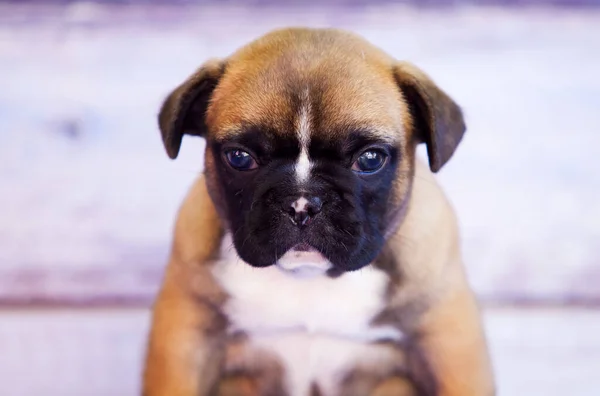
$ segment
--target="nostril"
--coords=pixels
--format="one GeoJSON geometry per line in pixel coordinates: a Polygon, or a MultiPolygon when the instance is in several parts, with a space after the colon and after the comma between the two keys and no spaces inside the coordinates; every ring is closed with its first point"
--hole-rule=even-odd
{"type": "Polygon", "coordinates": [[[287,208],[283,211],[285,212],[290,216],[293,218],[296,216],[296,210],[292,207],[291,206],[287,208]]]}
{"type": "Polygon", "coordinates": [[[302,226],[307,225],[310,219],[310,214],[305,211],[300,211],[299,213],[298,211],[294,217],[294,221],[297,225],[302,226]]]}

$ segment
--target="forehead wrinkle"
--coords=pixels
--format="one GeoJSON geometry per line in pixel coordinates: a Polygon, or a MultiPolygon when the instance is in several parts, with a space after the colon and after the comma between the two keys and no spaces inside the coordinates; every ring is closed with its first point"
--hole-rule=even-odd
{"type": "Polygon", "coordinates": [[[366,64],[361,56],[359,65],[354,58],[341,62],[340,56],[335,49],[329,48],[327,56],[306,56],[310,54],[316,55],[309,45],[300,52],[295,44],[292,49],[256,58],[252,67],[236,65],[229,70],[217,90],[213,103],[219,108],[215,118],[217,135],[231,136],[240,132],[236,125],[249,121],[253,123],[270,126],[277,134],[298,137],[301,145],[308,142],[312,136],[336,134],[341,138],[345,132],[333,126],[346,124],[367,126],[379,138],[393,143],[395,139],[401,140],[406,126],[405,104],[397,86],[385,69],[366,64]]]}
{"type": "Polygon", "coordinates": [[[319,114],[318,123],[313,133],[331,135],[341,138],[357,130],[362,130],[376,138],[391,144],[401,141],[406,132],[403,120],[404,106],[396,86],[385,86],[375,90],[364,82],[338,82],[336,78],[323,83],[323,88],[320,94],[318,110],[319,114]]]}
{"type": "Polygon", "coordinates": [[[296,98],[289,94],[288,83],[285,78],[269,69],[263,69],[255,65],[253,70],[245,74],[248,70],[234,68],[225,75],[213,94],[207,113],[207,121],[218,136],[222,134],[229,136],[240,132],[240,126],[245,124],[265,126],[274,131],[285,133],[293,133],[295,113],[297,109],[296,98]]]}
{"type": "Polygon", "coordinates": [[[241,125],[233,126],[234,125],[225,127],[219,129],[219,133],[215,138],[215,140],[221,142],[239,137],[244,133],[245,130],[241,125]]]}
{"type": "Polygon", "coordinates": [[[359,137],[379,142],[385,144],[395,145],[399,143],[398,135],[397,131],[388,128],[382,127],[375,127],[371,126],[366,129],[361,128],[357,130],[355,129],[354,131],[359,137]]]}
{"type": "Polygon", "coordinates": [[[259,147],[264,150],[272,150],[274,134],[267,128],[263,128],[251,125],[239,125],[237,126],[233,126],[229,128],[221,130],[219,134],[213,139],[220,144],[229,143],[237,143],[246,146],[251,145],[249,146],[259,147]]]}
{"type": "Polygon", "coordinates": [[[377,145],[385,145],[400,148],[400,149],[404,146],[404,142],[396,138],[396,134],[389,130],[385,129],[361,129],[356,129],[346,134],[346,138],[342,141],[342,148],[344,152],[349,153],[355,150],[363,149],[368,146],[377,145]]]}
{"type": "Polygon", "coordinates": [[[340,124],[335,124],[331,126],[331,136],[339,139],[343,139],[346,141],[352,138],[361,138],[378,142],[382,144],[396,145],[404,143],[403,134],[404,127],[401,125],[386,125],[382,123],[373,122],[370,120],[358,120],[354,122],[351,121],[340,124]]]}

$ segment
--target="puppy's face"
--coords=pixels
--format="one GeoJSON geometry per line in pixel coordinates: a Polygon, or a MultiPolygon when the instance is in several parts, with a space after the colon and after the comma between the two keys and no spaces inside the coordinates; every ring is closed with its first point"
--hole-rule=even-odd
{"type": "Polygon", "coordinates": [[[161,112],[160,121],[164,140],[171,157],[176,156],[183,132],[207,137],[206,174],[211,196],[232,235],[234,245],[241,258],[252,266],[263,267],[278,263],[283,257],[315,255],[327,262],[329,271],[336,274],[361,268],[375,260],[385,241],[385,236],[398,226],[409,199],[416,143],[428,142],[431,167],[437,171],[450,156],[465,129],[458,107],[425,76],[409,65],[399,64],[364,41],[348,34],[330,30],[289,29],[272,33],[245,47],[225,61],[207,64],[168,98],[161,112]]]}

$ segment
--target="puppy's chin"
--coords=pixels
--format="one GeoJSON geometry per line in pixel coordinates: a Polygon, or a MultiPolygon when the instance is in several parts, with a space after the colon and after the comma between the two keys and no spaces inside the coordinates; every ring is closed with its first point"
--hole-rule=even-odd
{"type": "Polygon", "coordinates": [[[288,275],[300,278],[308,278],[326,274],[333,267],[331,263],[328,259],[315,249],[305,244],[301,244],[291,249],[280,258],[275,264],[277,267],[288,275]]]}
{"type": "Polygon", "coordinates": [[[359,249],[360,255],[345,251],[340,254],[334,251],[335,247],[326,245],[310,244],[304,242],[290,246],[290,244],[276,247],[268,246],[262,246],[258,243],[238,244],[234,242],[229,245],[236,250],[237,254],[244,262],[253,267],[260,268],[274,266],[291,275],[300,276],[308,276],[326,274],[330,277],[337,277],[346,272],[356,271],[370,264],[377,257],[379,250],[378,246],[374,246],[370,249],[359,249]],[[274,252],[283,252],[278,255],[274,252]]]}

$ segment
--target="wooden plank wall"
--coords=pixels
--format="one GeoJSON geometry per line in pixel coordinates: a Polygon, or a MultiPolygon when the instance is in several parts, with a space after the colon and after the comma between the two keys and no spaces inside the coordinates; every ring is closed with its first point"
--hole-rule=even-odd
{"type": "Polygon", "coordinates": [[[225,56],[243,43],[273,28],[288,25],[333,26],[355,30],[397,57],[418,63],[465,108],[469,133],[453,160],[439,175],[459,214],[469,275],[478,293],[489,303],[594,303],[600,301],[600,118],[597,111],[600,104],[600,12],[588,9],[552,12],[545,8],[509,9],[461,7],[442,11],[393,5],[340,9],[327,7],[286,9],[212,5],[179,7],[160,5],[144,7],[86,3],[63,6],[0,3],[0,303],[89,303],[130,302],[147,304],[156,289],[169,248],[171,227],[178,204],[202,167],[202,140],[186,138],[178,161],[170,162],[163,151],[155,120],[159,104],[167,92],[209,57],[225,56]]]}

